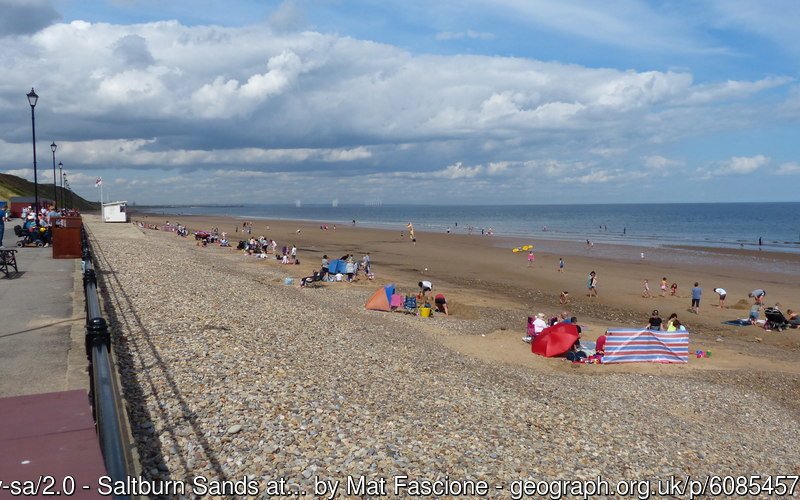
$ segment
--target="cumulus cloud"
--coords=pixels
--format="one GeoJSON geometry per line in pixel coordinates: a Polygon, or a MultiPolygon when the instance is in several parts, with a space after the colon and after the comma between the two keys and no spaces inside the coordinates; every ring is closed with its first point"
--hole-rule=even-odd
{"type": "Polygon", "coordinates": [[[113,55],[120,59],[123,65],[138,68],[146,68],[154,63],[154,59],[147,46],[147,42],[145,38],[136,34],[131,34],[122,37],[114,43],[113,55]]]}
{"type": "MultiPolygon", "coordinates": [[[[72,168],[88,171],[116,166],[133,172],[174,171],[239,172],[227,180],[247,177],[253,182],[245,187],[284,196],[293,183],[323,183],[356,175],[392,196],[397,191],[380,180],[388,174],[470,183],[507,183],[509,192],[523,188],[518,179],[536,176],[581,184],[623,182],[644,167],[669,174],[682,164],[650,152],[653,144],[667,144],[739,124],[756,122],[770,111],[749,106],[758,94],[790,85],[784,77],[697,85],[689,71],[643,71],[597,68],[517,57],[413,53],[400,47],[329,34],[256,25],[241,27],[187,26],[175,21],[121,25],[75,21],[47,26],[31,36],[6,37],[0,41],[0,61],[6,72],[0,95],[0,167],[13,169],[30,162],[29,130],[18,125],[27,119],[24,95],[33,83],[41,97],[37,112],[37,131],[59,143],[59,156],[72,168]]],[[[709,166],[714,175],[754,172],[745,160],[732,159],[709,166]]],[[[288,1],[279,8],[289,12],[297,6],[288,1]]]]}

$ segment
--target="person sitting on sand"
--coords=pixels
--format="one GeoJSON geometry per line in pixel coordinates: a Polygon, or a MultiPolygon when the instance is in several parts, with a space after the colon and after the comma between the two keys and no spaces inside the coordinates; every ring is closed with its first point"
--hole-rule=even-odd
{"type": "Polygon", "coordinates": [[[677,282],[676,284],[674,281],[670,287],[670,295],[673,296],[677,296],[678,288],[677,282]]]}
{"type": "Polygon", "coordinates": [[[580,337],[582,333],[582,327],[578,324],[577,317],[573,316],[569,319],[569,323],[575,325],[576,328],[580,339],[580,337]]]}
{"type": "Polygon", "coordinates": [[[663,321],[659,314],[659,310],[653,310],[650,318],[649,319],[648,326],[645,328],[652,330],[657,330],[655,331],[661,330],[661,326],[663,321]]]}
{"type": "Polygon", "coordinates": [[[596,341],[595,351],[597,355],[602,356],[604,355],[604,350],[609,333],[607,331],[599,336],[596,341]]]}
{"type": "Polygon", "coordinates": [[[578,362],[587,357],[587,353],[582,350],[579,337],[575,342],[565,354],[566,359],[574,362],[578,362]]]}
{"type": "Polygon", "coordinates": [[[289,264],[289,255],[284,253],[281,259],[281,264],[289,264]]]}
{"type": "Polygon", "coordinates": [[[676,313],[672,313],[664,325],[666,331],[670,332],[675,331],[674,323],[678,318],[676,313]]]}
{"type": "Polygon", "coordinates": [[[759,317],[759,313],[761,308],[761,304],[756,303],[751,307],[749,315],[749,320],[752,325],[756,325],[758,321],[759,317]]]}
{"type": "Polygon", "coordinates": [[[673,331],[686,331],[686,329],[678,319],[677,318],[673,321],[672,328],[673,326],[673,331]]]}
{"type": "Polygon", "coordinates": [[[548,327],[547,323],[545,320],[545,313],[538,312],[533,322],[534,330],[534,337],[541,333],[544,329],[548,327]]]}
{"type": "Polygon", "coordinates": [[[436,308],[436,312],[443,312],[447,316],[449,316],[449,313],[446,299],[443,294],[439,293],[434,297],[434,301],[436,308]]]}
{"type": "Polygon", "coordinates": [[[569,303],[570,301],[569,296],[569,292],[567,291],[562,291],[560,294],[559,303],[563,305],[569,303]]]}
{"type": "Polygon", "coordinates": [[[796,327],[800,326],[800,315],[796,312],[791,309],[787,309],[787,314],[786,316],[789,323],[795,327],[796,327]]]}

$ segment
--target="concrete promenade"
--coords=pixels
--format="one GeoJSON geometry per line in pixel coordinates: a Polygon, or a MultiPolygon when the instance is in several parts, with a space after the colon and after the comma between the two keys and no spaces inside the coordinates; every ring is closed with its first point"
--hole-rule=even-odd
{"type": "MultiPolygon", "coordinates": [[[[52,259],[52,248],[18,248],[16,256],[18,272],[0,276],[0,485],[0,499],[23,492],[23,496],[66,495],[72,498],[100,498],[97,482],[106,472],[88,397],[89,380],[84,342],[85,313],[79,259],[52,259]]],[[[4,248],[16,248],[12,222],[5,225],[4,248]]]]}
{"type": "Polygon", "coordinates": [[[4,248],[16,248],[19,273],[8,278],[0,273],[0,397],[35,394],[76,389],[88,390],[87,362],[83,345],[84,325],[84,312],[79,259],[52,259],[52,248],[16,247],[17,238],[13,232],[13,227],[19,220],[15,219],[5,223],[4,248]]]}

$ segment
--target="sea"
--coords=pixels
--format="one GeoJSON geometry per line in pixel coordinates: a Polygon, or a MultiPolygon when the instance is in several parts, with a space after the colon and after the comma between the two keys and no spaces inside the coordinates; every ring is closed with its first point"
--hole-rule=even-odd
{"type": "Polygon", "coordinates": [[[401,231],[406,231],[406,225],[411,222],[417,232],[486,233],[519,239],[521,243],[546,240],[587,241],[596,244],[630,245],[644,248],[674,246],[757,249],[800,254],[800,202],[748,203],[628,204],[526,205],[351,205],[334,203],[330,204],[264,204],[131,207],[146,213],[225,216],[248,220],[260,219],[310,221],[339,226],[352,225],[401,231]]]}

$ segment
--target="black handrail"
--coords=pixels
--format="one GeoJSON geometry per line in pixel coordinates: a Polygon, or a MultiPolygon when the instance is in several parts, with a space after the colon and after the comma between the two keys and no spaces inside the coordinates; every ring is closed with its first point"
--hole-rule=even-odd
{"type": "MultiPolygon", "coordinates": [[[[112,481],[125,481],[134,474],[129,471],[125,441],[125,434],[119,409],[123,407],[114,383],[110,355],[110,336],[107,323],[102,314],[97,289],[97,279],[93,263],[88,236],[84,227],[81,226],[83,280],[86,308],[86,334],[85,341],[86,351],[90,366],[90,398],[93,404],[93,412],[101,448],[107,472],[112,481]]],[[[130,495],[113,495],[114,499],[131,499],[130,495]]]]}

